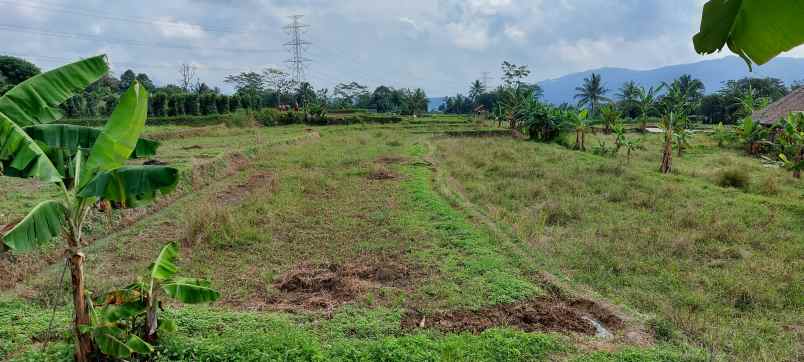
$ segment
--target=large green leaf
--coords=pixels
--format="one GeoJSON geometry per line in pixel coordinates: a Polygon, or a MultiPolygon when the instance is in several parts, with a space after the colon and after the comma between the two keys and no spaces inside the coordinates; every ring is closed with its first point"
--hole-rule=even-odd
{"type": "MultiPolygon", "coordinates": [[[[41,124],[22,128],[30,137],[38,143],[63,176],[73,178],[75,171],[74,159],[79,149],[86,150],[85,155],[95,143],[101,133],[101,129],[83,126],[59,124],[41,124]]],[[[155,155],[160,143],[156,141],[143,138],[139,138],[130,158],[141,158],[155,155]]]]}
{"type": "Polygon", "coordinates": [[[122,166],[135,150],[138,140],[146,121],[148,105],[148,91],[135,81],[131,86],[120,98],[119,103],[94,144],[81,172],[83,183],[92,179],[96,173],[111,170],[122,166]]]}
{"type": "Polygon", "coordinates": [[[117,327],[111,326],[96,327],[93,331],[93,337],[97,346],[103,354],[117,358],[127,358],[136,353],[143,355],[151,354],[154,350],[153,347],[135,335],[125,336],[125,331],[117,327]]]}
{"type": "Polygon", "coordinates": [[[61,202],[51,200],[43,202],[38,205],[20,222],[7,232],[0,236],[4,244],[14,251],[25,251],[34,249],[43,244],[50,241],[55,237],[59,235],[66,217],[67,210],[61,202]]]}
{"type": "Polygon", "coordinates": [[[44,182],[50,182],[54,183],[62,180],[59,171],[46,154],[36,142],[28,136],[26,132],[2,113],[0,113],[0,174],[13,177],[34,178],[44,182]]]}
{"type": "Polygon", "coordinates": [[[161,250],[157,258],[151,266],[150,269],[152,278],[161,281],[168,279],[174,276],[178,269],[175,263],[178,255],[178,248],[177,243],[173,242],[164,246],[161,250]]]}
{"type": "Polygon", "coordinates": [[[144,205],[151,201],[159,194],[164,195],[173,191],[178,183],[178,170],[172,167],[164,166],[126,166],[99,173],[79,192],[79,196],[84,198],[95,197],[106,200],[120,202],[123,207],[136,207],[144,205]]]}
{"type": "Polygon", "coordinates": [[[731,51],[745,59],[750,68],[751,63],[764,64],[781,53],[790,50],[804,42],[804,24],[801,20],[804,16],[804,1],[798,0],[710,0],[704,7],[700,30],[693,38],[696,51],[702,54],[710,54],[720,50],[727,45],[731,51]]]}
{"type": "Polygon", "coordinates": [[[17,85],[0,98],[0,113],[4,114],[15,123],[21,127],[50,122],[62,118],[57,106],[95,82],[108,72],[109,68],[105,55],[102,55],[79,61],[33,77],[17,85]]]}
{"type": "Polygon", "coordinates": [[[219,292],[211,288],[210,282],[202,279],[186,278],[176,278],[163,284],[163,290],[171,297],[178,300],[183,303],[190,304],[195,304],[215,301],[220,297],[219,292]]]}

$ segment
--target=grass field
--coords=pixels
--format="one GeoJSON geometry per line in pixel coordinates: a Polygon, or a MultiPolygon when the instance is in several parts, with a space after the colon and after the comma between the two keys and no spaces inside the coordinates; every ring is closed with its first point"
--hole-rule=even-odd
{"type": "MultiPolygon", "coordinates": [[[[687,155],[676,159],[676,173],[664,177],[657,172],[660,156],[658,140],[645,135],[646,150],[635,154],[631,162],[572,151],[558,144],[538,144],[509,137],[476,137],[494,128],[453,117],[413,119],[398,125],[229,129],[222,127],[153,127],[146,134],[163,141],[158,158],[181,168],[184,182],[178,194],[147,210],[117,212],[109,219],[99,215],[91,227],[87,266],[90,288],[96,293],[131,282],[142,273],[164,243],[177,240],[182,246],[181,267],[186,274],[210,279],[221,292],[221,301],[206,307],[169,306],[166,312],[178,320],[179,332],[165,336],[155,360],[391,360],[426,361],[449,360],[685,361],[722,360],[794,361],[802,356],[804,221],[804,186],[781,170],[766,168],[735,150],[717,148],[703,136],[696,137],[687,155]],[[747,183],[739,188],[721,188],[724,171],[738,166],[746,171],[747,183]]],[[[0,260],[0,272],[13,277],[0,284],[0,360],[69,359],[72,346],[62,338],[68,331],[67,284],[60,283],[59,249],[55,248],[0,260]],[[54,304],[53,334],[47,333],[54,304]]],[[[57,190],[3,177],[0,181],[0,223],[8,222],[57,190]]]]}

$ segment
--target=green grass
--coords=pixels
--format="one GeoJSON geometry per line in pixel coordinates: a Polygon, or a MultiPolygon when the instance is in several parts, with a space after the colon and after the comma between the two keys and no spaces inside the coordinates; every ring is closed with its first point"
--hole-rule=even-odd
{"type": "MultiPolygon", "coordinates": [[[[803,187],[782,170],[767,168],[734,149],[718,149],[702,135],[684,157],[675,159],[675,173],[659,175],[658,138],[645,136],[646,151],[635,154],[631,163],[549,145],[503,138],[439,137],[442,131],[491,129],[460,117],[414,118],[399,125],[360,125],[314,128],[322,137],[297,139],[307,132],[300,126],[248,129],[169,127],[148,127],[147,134],[164,142],[159,156],[190,174],[198,173],[200,162],[214,162],[200,186],[191,186],[194,175],[185,179],[185,194],[162,209],[88,247],[88,285],[95,293],[128,283],[141,274],[165,242],[182,241],[181,274],[208,278],[222,291],[223,299],[210,307],[167,307],[166,314],[178,320],[179,332],[163,338],[156,360],[194,360],[493,361],[703,361],[711,350],[715,360],[794,360],[802,347],[794,331],[802,325],[803,187]],[[537,274],[554,273],[575,292],[608,299],[653,333],[656,343],[642,348],[622,341],[494,328],[479,334],[446,334],[432,330],[404,330],[400,324],[408,310],[427,312],[481,308],[548,295],[537,274]],[[283,313],[274,300],[286,296],[274,286],[279,277],[304,265],[402,265],[411,272],[403,281],[371,283],[330,310],[294,305],[293,313],[283,313]],[[739,188],[718,186],[724,171],[736,168],[746,173],[746,183],[739,188]],[[241,167],[230,168],[224,154],[243,153],[241,167]],[[391,179],[373,179],[375,174],[392,175],[391,179]]],[[[54,327],[58,335],[67,335],[69,311],[55,284],[61,270],[56,265],[7,283],[11,286],[0,298],[0,360],[68,360],[73,347],[58,337],[44,349],[42,341],[50,318],[49,301],[58,305],[54,327]]],[[[16,185],[0,198],[0,210],[6,212],[49,195],[49,189],[0,178],[0,186],[16,185]]],[[[23,267],[43,253],[5,261],[8,267],[23,267]]],[[[590,136],[589,146],[596,144],[598,136],[590,136]]]]}
{"type": "Polygon", "coordinates": [[[661,154],[657,137],[645,136],[647,150],[636,154],[631,163],[568,150],[562,146],[530,143],[503,139],[448,139],[436,141],[438,166],[446,169],[454,186],[498,224],[509,226],[513,237],[527,242],[529,253],[550,271],[593,289],[609,299],[655,316],[655,324],[671,328],[657,336],[671,342],[701,345],[716,352],[722,358],[744,360],[794,360],[801,347],[794,331],[802,322],[802,262],[804,254],[803,207],[804,186],[781,170],[768,169],[734,151],[717,149],[702,135],[684,157],[675,159],[675,173],[663,176],[657,172],[661,154]],[[716,178],[722,169],[738,167],[748,174],[748,184],[742,189],[718,187],[716,178]],[[776,180],[772,191],[764,182],[769,179],[776,180]]]}

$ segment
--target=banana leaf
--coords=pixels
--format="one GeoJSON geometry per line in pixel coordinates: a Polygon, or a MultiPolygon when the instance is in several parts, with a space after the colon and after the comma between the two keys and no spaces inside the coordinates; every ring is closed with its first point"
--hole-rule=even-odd
{"type": "Polygon", "coordinates": [[[171,297],[178,300],[183,303],[190,304],[195,304],[208,302],[212,302],[218,299],[220,295],[219,292],[211,288],[211,284],[208,280],[189,278],[177,278],[165,282],[162,286],[164,291],[171,297]]]}
{"type": "Polygon", "coordinates": [[[151,278],[161,281],[168,279],[174,276],[178,269],[175,263],[178,255],[178,248],[175,242],[166,245],[162,248],[157,258],[150,267],[151,274],[151,278]]]}
{"type": "Polygon", "coordinates": [[[38,205],[21,221],[8,231],[0,236],[0,238],[7,247],[15,251],[25,251],[32,250],[50,241],[60,234],[65,219],[67,211],[63,204],[57,201],[50,200],[43,202],[38,205]]]}
{"type": "Polygon", "coordinates": [[[59,171],[46,154],[36,142],[28,136],[26,132],[5,115],[0,112],[0,170],[4,176],[27,178],[35,178],[43,182],[55,183],[61,181],[61,177],[59,171]]]}
{"type": "Polygon", "coordinates": [[[135,80],[132,85],[121,97],[117,106],[92,147],[88,158],[81,172],[82,184],[78,188],[82,188],[84,183],[92,179],[97,172],[109,171],[123,166],[135,150],[139,137],[144,127],[147,116],[148,102],[148,91],[135,80]]]}
{"type": "Polygon", "coordinates": [[[108,72],[109,68],[105,54],[79,61],[33,77],[19,84],[0,97],[0,112],[21,127],[51,122],[60,119],[62,115],[58,108],[59,105],[99,79],[108,72]]]}
{"type": "Polygon", "coordinates": [[[136,353],[146,355],[151,353],[155,350],[151,345],[145,342],[134,334],[126,338],[125,333],[122,329],[111,326],[96,327],[93,331],[93,337],[98,347],[103,354],[118,358],[127,358],[136,353]]]}
{"type": "Polygon", "coordinates": [[[125,166],[118,168],[98,173],[86,186],[82,188],[78,195],[85,198],[96,197],[104,200],[120,202],[123,207],[136,207],[144,205],[153,200],[159,194],[164,195],[174,191],[178,181],[178,169],[166,166],[125,166]]]}
{"type": "Polygon", "coordinates": [[[753,62],[760,65],[764,64],[783,52],[790,50],[804,42],[804,23],[800,20],[804,12],[804,1],[778,0],[711,0],[705,4],[699,33],[694,36],[693,41],[697,52],[701,54],[710,54],[721,50],[725,46],[745,60],[750,68],[753,62]]]}
{"type": "MultiPolygon", "coordinates": [[[[22,128],[33,140],[37,142],[59,171],[63,177],[74,178],[75,172],[75,156],[79,149],[83,150],[86,155],[101,134],[101,129],[82,126],[59,124],[44,124],[32,126],[22,128]]],[[[141,158],[155,155],[160,143],[156,141],[143,138],[139,138],[130,158],[141,158]]]]}

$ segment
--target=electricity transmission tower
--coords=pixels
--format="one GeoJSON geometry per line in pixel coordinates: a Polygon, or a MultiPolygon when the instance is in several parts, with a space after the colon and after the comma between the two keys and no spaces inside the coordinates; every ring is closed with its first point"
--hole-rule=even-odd
{"type": "Polygon", "coordinates": [[[304,76],[305,64],[311,61],[311,60],[303,56],[307,46],[312,44],[301,37],[309,26],[300,22],[303,15],[293,15],[289,17],[292,21],[292,23],[283,27],[291,38],[291,40],[284,44],[288,49],[292,57],[286,61],[290,66],[293,79],[297,85],[304,81],[304,76]]]}
{"type": "Polygon", "coordinates": [[[488,90],[488,84],[489,76],[489,72],[482,72],[482,83],[484,87],[488,90]]]}

